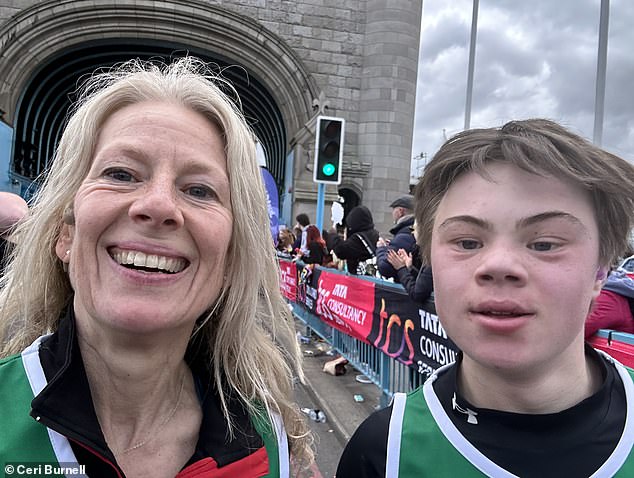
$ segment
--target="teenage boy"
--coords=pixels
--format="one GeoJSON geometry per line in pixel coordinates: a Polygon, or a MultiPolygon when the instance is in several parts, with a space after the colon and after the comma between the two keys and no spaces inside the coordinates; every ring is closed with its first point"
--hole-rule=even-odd
{"type": "Polygon", "coordinates": [[[584,321],[601,288],[608,267],[627,245],[628,234],[634,222],[634,165],[600,149],[552,121],[537,119],[509,123],[500,128],[465,131],[446,142],[428,165],[415,193],[419,244],[433,268],[436,310],[446,331],[462,351],[456,363],[438,369],[422,387],[407,395],[397,393],[392,406],[370,416],[354,434],[340,461],[336,478],[383,477],[395,478],[416,477],[634,477],[634,391],[633,372],[584,344],[584,321]]]}

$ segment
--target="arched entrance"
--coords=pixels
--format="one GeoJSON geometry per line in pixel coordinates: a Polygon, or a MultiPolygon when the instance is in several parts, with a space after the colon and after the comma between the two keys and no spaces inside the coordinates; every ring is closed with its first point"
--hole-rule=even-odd
{"type": "Polygon", "coordinates": [[[168,57],[192,53],[225,68],[222,75],[233,82],[240,96],[245,114],[269,156],[269,168],[281,190],[285,171],[284,167],[290,140],[312,115],[312,99],[318,96],[315,83],[297,56],[284,41],[249,18],[216,6],[194,3],[171,2],[123,4],[119,2],[79,0],[75,2],[46,1],[24,10],[0,30],[0,43],[3,47],[3,54],[0,58],[0,105],[6,122],[14,128],[13,171],[19,177],[29,181],[42,172],[50,159],[64,123],[69,102],[69,92],[73,91],[80,77],[101,66],[105,67],[130,58],[168,57]]]}
{"type": "Polygon", "coordinates": [[[20,181],[31,182],[41,175],[52,158],[57,143],[63,130],[69,108],[74,98],[74,92],[85,77],[98,69],[106,69],[115,64],[134,58],[155,61],[168,61],[174,57],[193,54],[217,66],[217,70],[237,89],[244,114],[268,155],[268,167],[279,185],[283,184],[284,162],[287,141],[283,118],[281,113],[268,89],[258,80],[250,75],[242,68],[232,67],[203,51],[186,50],[180,45],[136,44],[132,40],[114,42],[99,42],[83,45],[60,52],[52,57],[36,71],[24,90],[18,103],[15,116],[15,142],[12,165],[12,174],[20,181]]]}

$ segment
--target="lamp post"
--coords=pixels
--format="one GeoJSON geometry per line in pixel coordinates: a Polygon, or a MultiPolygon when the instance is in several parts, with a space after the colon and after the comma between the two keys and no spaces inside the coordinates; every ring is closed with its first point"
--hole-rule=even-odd
{"type": "Polygon", "coordinates": [[[413,157],[412,159],[416,162],[415,167],[415,171],[417,176],[421,176],[421,167],[419,164],[420,161],[425,161],[422,167],[423,171],[427,163],[427,153],[425,152],[421,152],[421,153],[413,157]]]}

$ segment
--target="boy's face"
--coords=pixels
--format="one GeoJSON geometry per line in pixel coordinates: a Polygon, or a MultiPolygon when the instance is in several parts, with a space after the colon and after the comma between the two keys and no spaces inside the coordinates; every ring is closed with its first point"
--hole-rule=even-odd
{"type": "Polygon", "coordinates": [[[493,181],[471,172],[458,177],[440,202],[434,222],[431,251],[436,307],[440,318],[448,334],[465,353],[465,362],[472,361],[483,367],[500,372],[537,372],[582,358],[583,325],[591,303],[601,289],[601,280],[597,278],[599,242],[599,232],[590,197],[581,189],[550,177],[541,177],[501,163],[492,163],[487,169],[493,181]]]}

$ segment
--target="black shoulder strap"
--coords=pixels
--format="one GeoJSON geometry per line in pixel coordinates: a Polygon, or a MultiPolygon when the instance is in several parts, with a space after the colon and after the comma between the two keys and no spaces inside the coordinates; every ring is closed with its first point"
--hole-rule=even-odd
{"type": "Polygon", "coordinates": [[[368,243],[368,242],[362,233],[355,233],[356,236],[358,236],[364,246],[369,254],[372,256],[374,255],[374,250],[368,243]]]}

